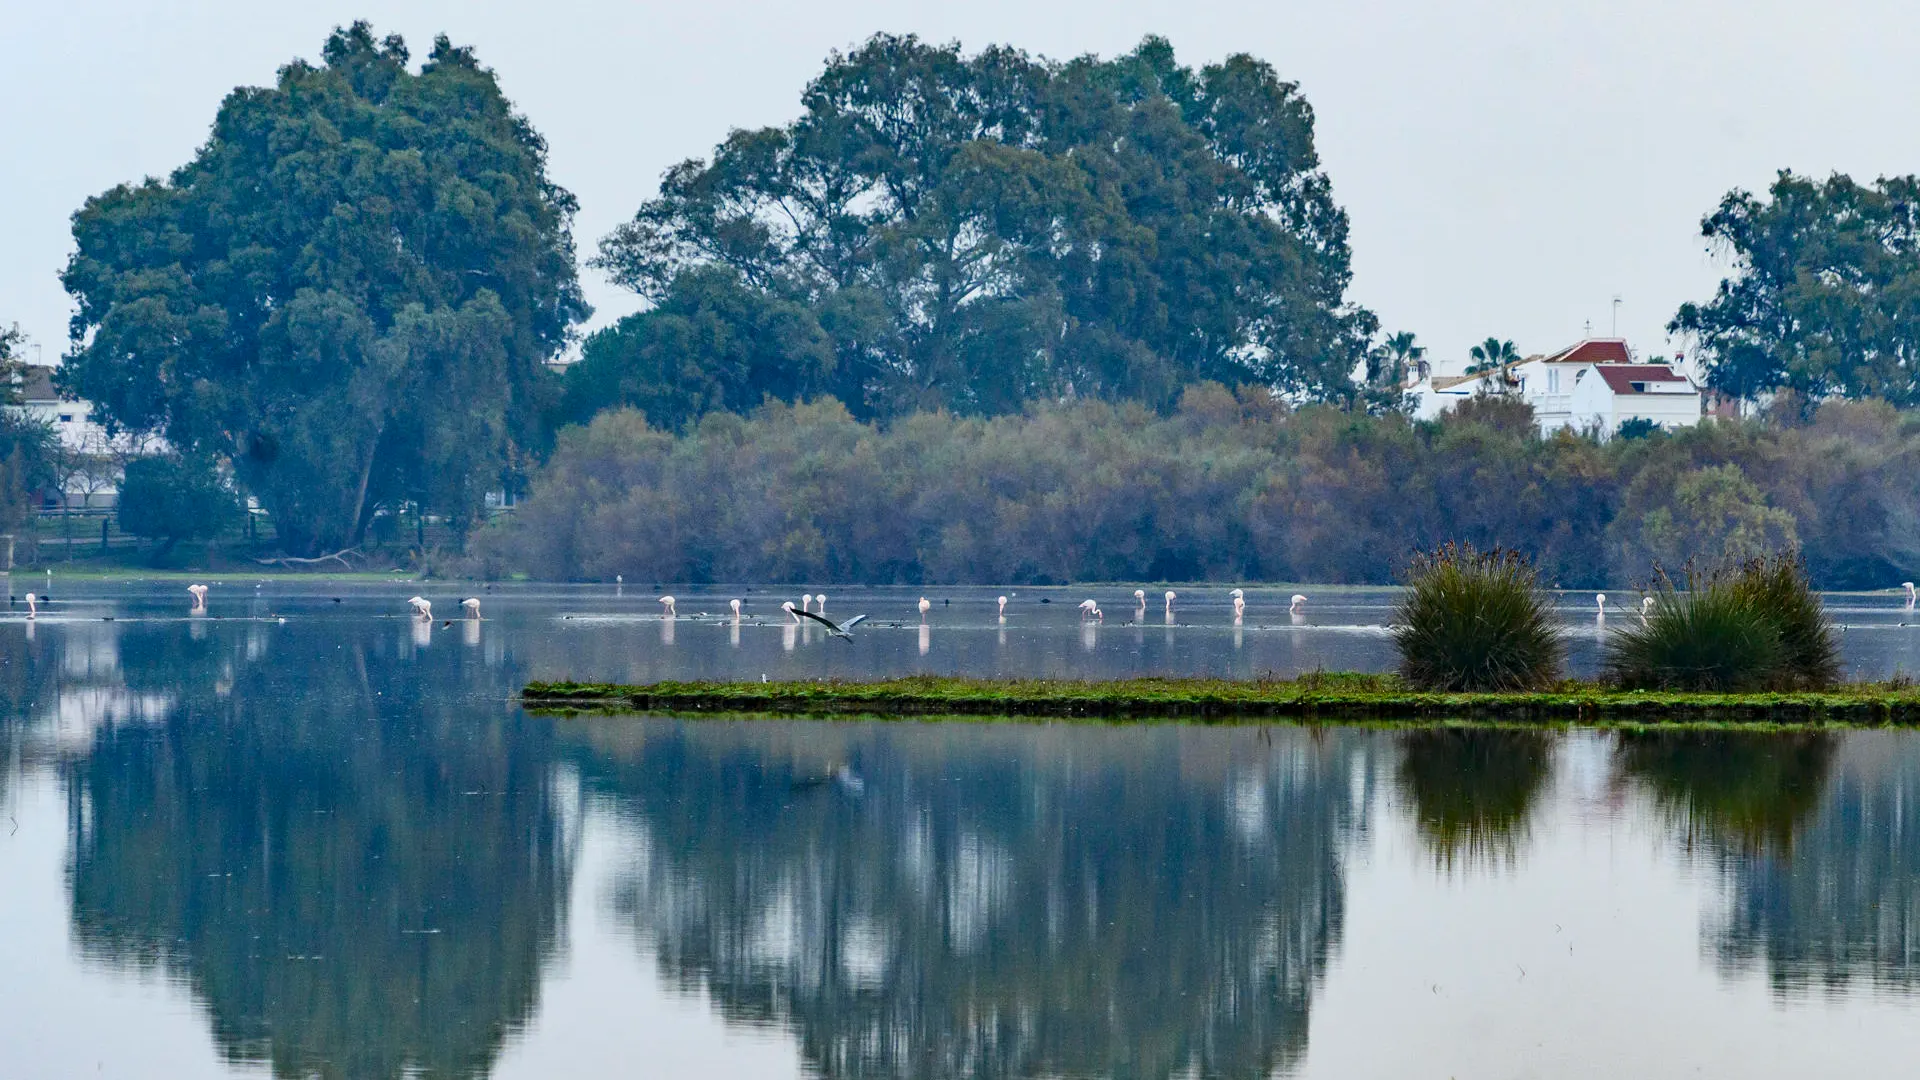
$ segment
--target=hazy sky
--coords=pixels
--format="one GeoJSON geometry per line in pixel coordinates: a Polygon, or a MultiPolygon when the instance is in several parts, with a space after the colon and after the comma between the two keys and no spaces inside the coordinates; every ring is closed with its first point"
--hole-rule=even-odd
{"type": "MultiPolygon", "coordinates": [[[[90,193],[179,166],[204,139],[221,97],[237,84],[270,84],[276,68],[295,56],[316,59],[328,30],[358,17],[405,36],[420,59],[437,31],[473,47],[551,146],[551,176],[580,197],[576,234],[583,255],[653,192],[663,168],[708,151],[730,128],[782,123],[797,113],[799,92],[830,50],[887,30],[976,47],[1002,41],[1048,57],[1125,52],[1150,32],[1170,38],[1182,63],[1198,65],[1244,50],[1302,85],[1317,114],[1318,151],[1352,223],[1356,300],[1376,310],[1385,328],[1414,330],[1445,365],[1489,333],[1514,339],[1523,352],[1546,351],[1611,326],[1611,298],[1620,295],[1619,331],[1647,354],[1669,350],[1663,327],[1680,301],[1709,296],[1724,267],[1698,236],[1698,221],[1730,187],[1763,188],[1779,168],[1870,177],[1920,171],[1920,68],[1910,53],[1920,34],[1920,4],[1895,0],[1614,0],[1610,2],[1351,0],[1253,3],[989,0],[924,5],[822,0],[805,4],[593,2],[493,3],[409,0],[283,4],[234,0],[0,0],[0,323],[18,321],[51,360],[64,346],[69,304],[55,277],[70,250],[69,215],[90,193]]],[[[598,326],[636,307],[632,297],[584,271],[598,326]]]]}

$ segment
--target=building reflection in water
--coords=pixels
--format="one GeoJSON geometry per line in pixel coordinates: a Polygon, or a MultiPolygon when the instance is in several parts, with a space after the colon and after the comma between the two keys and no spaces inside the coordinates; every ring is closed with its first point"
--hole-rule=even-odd
{"type": "Polygon", "coordinates": [[[1310,1000],[1342,933],[1342,854],[1365,829],[1372,773],[1366,732],[1132,727],[1108,729],[952,724],[880,725],[708,724],[628,719],[571,726],[585,783],[628,824],[631,855],[611,904],[653,951],[670,982],[711,995],[733,1020],[792,1027],[808,1062],[827,1075],[1210,1075],[1265,1075],[1298,1059],[1305,1047],[1310,1000]]]}

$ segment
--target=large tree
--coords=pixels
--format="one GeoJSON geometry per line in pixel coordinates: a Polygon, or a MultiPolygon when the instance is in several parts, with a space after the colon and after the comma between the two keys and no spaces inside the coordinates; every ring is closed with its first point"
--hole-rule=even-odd
{"type": "Polygon", "coordinates": [[[287,549],[307,554],[355,543],[381,501],[411,500],[465,522],[476,516],[518,447],[537,440],[554,391],[544,367],[588,310],[579,292],[570,227],[575,200],[546,177],[544,143],[470,51],[440,38],[417,74],[400,37],[377,40],[364,22],[330,35],[319,66],[296,60],[281,70],[275,87],[237,89],[222,103],[208,143],[169,179],[120,186],[89,200],[73,219],[77,248],[63,279],[78,304],[66,380],[118,429],[162,433],[178,450],[226,457],[243,487],[262,499],[287,549]]]}
{"type": "Polygon", "coordinates": [[[708,160],[687,161],[667,172],[660,194],[603,243],[598,265],[656,305],[592,343],[580,368],[579,410],[617,402],[643,405],[664,424],[761,397],[833,393],[861,416],[892,416],[932,407],[987,414],[1015,411],[1034,398],[1127,397],[1171,408],[1185,385],[1201,379],[1273,385],[1300,399],[1348,400],[1377,322],[1345,298],[1350,274],[1346,219],[1314,154],[1312,109],[1267,65],[1244,54],[1198,70],[1177,65],[1168,43],[1152,37],[1127,56],[1056,63],[998,46],[968,57],[958,48],[881,35],[850,54],[834,54],[803,94],[801,117],[783,127],[734,132],[708,160]]]}
{"type": "Polygon", "coordinates": [[[1808,402],[1831,396],[1883,398],[1903,407],[1920,404],[1920,177],[1884,178],[1864,186],[1841,174],[1822,182],[1781,171],[1764,199],[1736,189],[1702,222],[1702,235],[1734,259],[1733,273],[1720,283],[1712,302],[1682,305],[1668,330],[1695,335],[1710,385],[1744,399],[1777,390],[1793,390],[1808,402]]]}

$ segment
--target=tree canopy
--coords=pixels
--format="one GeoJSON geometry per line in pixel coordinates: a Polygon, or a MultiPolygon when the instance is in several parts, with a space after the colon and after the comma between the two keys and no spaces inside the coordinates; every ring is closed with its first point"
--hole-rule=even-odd
{"type": "Polygon", "coordinates": [[[654,305],[586,342],[568,411],[577,420],[608,404],[638,405],[669,428],[711,409],[744,409],[763,400],[835,395],[862,419],[940,408],[987,415],[1016,411],[1031,399],[1131,398],[1165,410],[1195,380],[1268,384],[1297,399],[1356,401],[1366,390],[1354,383],[1377,327],[1373,314],[1350,303],[1347,221],[1314,154],[1312,111],[1296,86],[1245,54],[1196,70],[1178,65],[1168,43],[1152,37],[1124,57],[1051,62],[1005,46],[965,56],[958,47],[881,34],[849,54],[835,53],[803,93],[801,117],[782,127],[733,132],[707,160],[689,160],[668,171],[659,194],[604,242],[596,264],[654,305]]]}
{"type": "Polygon", "coordinates": [[[354,543],[382,500],[415,500],[463,522],[475,517],[517,448],[536,443],[556,392],[544,367],[588,310],[578,287],[570,225],[575,199],[546,178],[544,143],[470,51],[438,38],[427,62],[414,73],[404,41],[357,23],[328,37],[320,66],[297,60],[282,68],[273,88],[237,88],[221,105],[209,141],[169,178],[119,186],[89,200],[74,217],[75,252],[62,279],[77,303],[66,385],[95,402],[113,429],[161,433],[179,450],[229,458],[239,482],[268,508],[284,546],[306,554],[354,543]]]}
{"type": "Polygon", "coordinates": [[[1810,401],[1832,396],[1883,398],[1903,408],[1920,404],[1920,177],[1884,178],[1864,186],[1841,174],[1822,182],[1782,171],[1764,198],[1734,190],[1701,222],[1704,237],[1733,256],[1735,267],[1708,304],[1683,304],[1668,330],[1696,336],[1710,385],[1745,399],[1785,388],[1810,401]]]}

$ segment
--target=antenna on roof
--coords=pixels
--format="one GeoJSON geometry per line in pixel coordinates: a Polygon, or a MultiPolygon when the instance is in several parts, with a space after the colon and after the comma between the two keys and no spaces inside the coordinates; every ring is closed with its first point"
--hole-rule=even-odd
{"type": "Polygon", "coordinates": [[[1612,299],[1611,303],[1612,313],[1612,330],[1610,336],[1618,339],[1617,325],[1618,311],[1623,301],[1621,295],[1615,294],[1612,299]]]}
{"type": "Polygon", "coordinates": [[[1591,320],[1586,320],[1583,325],[1583,339],[1591,339],[1592,335],[1592,329],[1591,320]]]}

